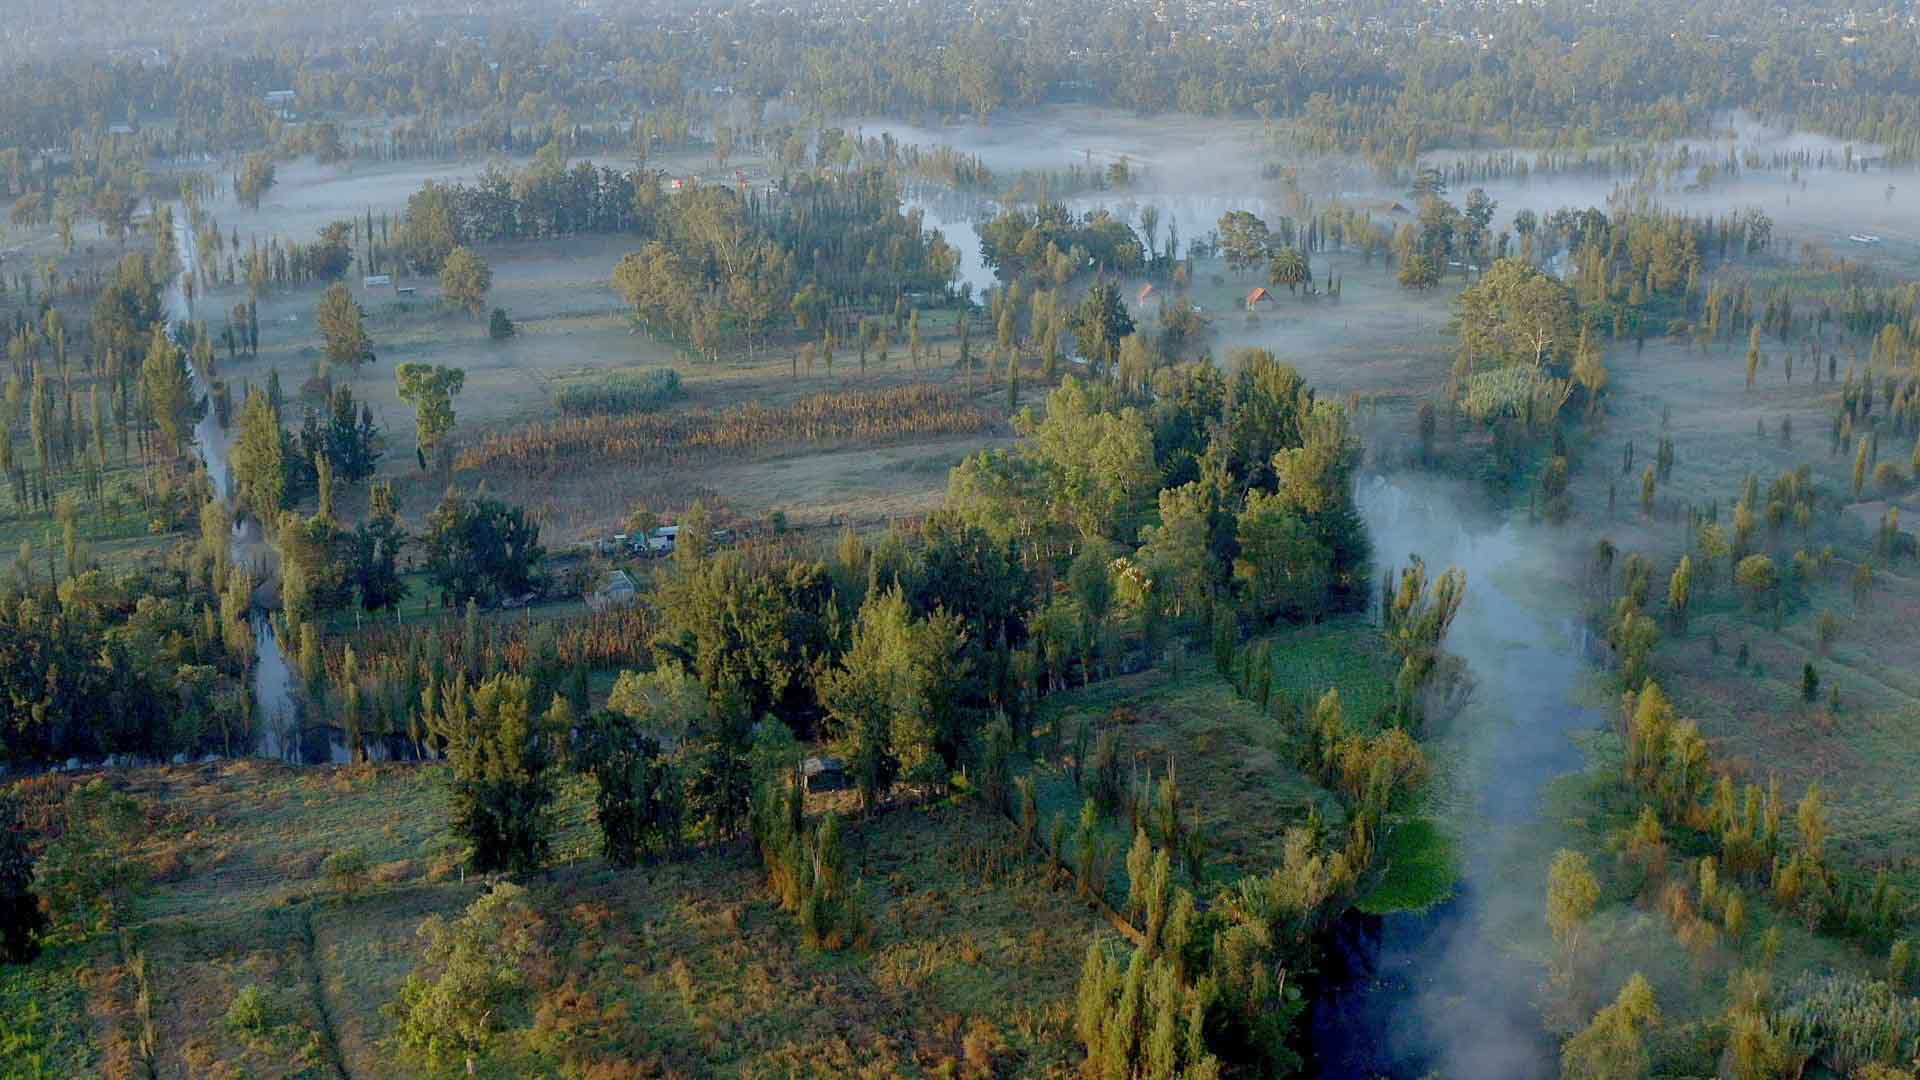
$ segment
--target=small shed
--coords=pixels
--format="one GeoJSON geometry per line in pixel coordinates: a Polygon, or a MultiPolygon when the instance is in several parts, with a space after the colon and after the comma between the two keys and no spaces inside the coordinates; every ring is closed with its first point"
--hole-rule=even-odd
{"type": "Polygon", "coordinates": [[[1275,302],[1269,290],[1265,287],[1256,287],[1247,294],[1245,301],[1245,306],[1248,311],[1255,311],[1261,303],[1271,303],[1275,302]]]}
{"type": "Polygon", "coordinates": [[[623,570],[615,570],[609,573],[599,588],[587,598],[589,609],[598,612],[630,606],[636,598],[637,588],[630,576],[623,570]]]}
{"type": "Polygon", "coordinates": [[[680,530],[678,525],[657,527],[645,535],[643,554],[652,557],[663,557],[673,555],[676,549],[677,539],[680,530]]]}
{"type": "Polygon", "coordinates": [[[845,790],[851,785],[843,762],[836,757],[816,756],[807,758],[802,762],[800,770],[805,789],[808,793],[845,790]]]}
{"type": "Polygon", "coordinates": [[[1151,283],[1147,283],[1142,285],[1136,294],[1136,305],[1145,305],[1156,293],[1156,287],[1151,283]]]}

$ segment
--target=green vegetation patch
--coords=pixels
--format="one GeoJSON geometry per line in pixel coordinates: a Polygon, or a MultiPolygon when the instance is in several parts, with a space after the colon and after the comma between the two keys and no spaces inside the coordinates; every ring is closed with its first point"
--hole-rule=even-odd
{"type": "Polygon", "coordinates": [[[1400,664],[1377,627],[1356,616],[1288,629],[1267,639],[1274,647],[1276,660],[1274,693],[1277,699],[1282,693],[1306,710],[1329,688],[1338,688],[1349,725],[1368,725],[1393,703],[1393,684],[1400,664]]]}
{"type": "Polygon", "coordinates": [[[686,398],[678,371],[669,368],[650,368],[645,370],[609,372],[596,380],[565,385],[555,394],[555,403],[561,413],[572,416],[600,414],[620,414],[655,410],[686,398]]]}
{"type": "MultiPolygon", "coordinates": [[[[1231,683],[1196,657],[1175,671],[1157,670],[1050,696],[1041,706],[1041,725],[1057,729],[1061,753],[1036,765],[1035,776],[1043,833],[1055,814],[1064,814],[1070,826],[1077,821],[1081,796],[1070,772],[1077,728],[1115,731],[1128,779],[1159,778],[1174,769],[1184,804],[1199,824],[1209,849],[1207,878],[1224,881],[1279,865],[1287,827],[1304,822],[1315,807],[1330,826],[1340,827],[1345,817],[1337,799],[1295,766],[1292,747],[1277,716],[1236,693],[1231,683]]],[[[1397,661],[1376,630],[1358,618],[1290,629],[1271,638],[1278,660],[1271,710],[1288,697],[1306,708],[1329,688],[1338,687],[1351,723],[1362,730],[1389,704],[1397,661]]],[[[1122,850],[1132,841],[1128,821],[1107,822],[1122,850]]],[[[1116,864],[1111,888],[1124,897],[1124,874],[1116,864]]]]}
{"type": "Polygon", "coordinates": [[[89,1026],[78,974],[82,966],[75,947],[50,949],[30,965],[0,967],[0,1080],[41,1080],[89,1074],[95,1066],[96,1053],[87,1037],[89,1026]]]}
{"type": "Polygon", "coordinates": [[[1380,915],[1401,911],[1424,911],[1452,896],[1458,873],[1452,840],[1430,820],[1417,818],[1393,828],[1377,858],[1386,871],[1379,885],[1356,901],[1354,907],[1367,914],[1380,915]]]}

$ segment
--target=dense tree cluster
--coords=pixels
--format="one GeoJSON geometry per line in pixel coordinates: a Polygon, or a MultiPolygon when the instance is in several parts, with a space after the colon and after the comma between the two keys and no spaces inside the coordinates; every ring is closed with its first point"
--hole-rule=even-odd
{"type": "Polygon", "coordinates": [[[1309,619],[1366,601],[1369,550],[1352,498],[1351,479],[1359,448],[1343,406],[1318,400],[1293,369],[1260,350],[1236,352],[1230,378],[1208,363],[1160,370],[1154,377],[1155,397],[1144,407],[1112,385],[1069,380],[1050,396],[1045,414],[1023,414],[1018,423],[1029,438],[1016,450],[978,454],[954,471],[949,487],[950,506],[983,528],[1049,552],[1106,545],[1113,554],[1134,551],[1127,559],[1157,603],[1172,612],[1199,610],[1218,600],[1234,600],[1256,619],[1309,619]]]}
{"type": "Polygon", "coordinates": [[[422,543],[427,576],[441,591],[442,604],[462,605],[473,599],[490,605],[535,591],[538,571],[545,552],[539,541],[540,526],[528,518],[522,509],[484,495],[470,496],[451,489],[426,521],[422,543]]]}
{"type": "Polygon", "coordinates": [[[884,301],[890,306],[903,291],[945,295],[959,257],[916,211],[903,213],[895,184],[876,168],[853,173],[813,177],[777,196],[743,195],[724,186],[689,184],[667,198],[654,191],[653,216],[637,231],[648,243],[616,265],[612,283],[642,322],[708,355],[727,342],[743,341],[751,351],[761,336],[785,327],[825,335],[825,349],[832,350],[835,331],[850,337],[851,305],[884,301]]]}
{"type": "Polygon", "coordinates": [[[569,166],[562,157],[547,154],[519,171],[491,165],[470,183],[429,183],[410,197],[394,242],[395,252],[417,271],[436,272],[457,247],[590,233],[652,232],[652,218],[663,196],[661,175],[651,170],[620,171],[582,160],[569,166]]]}
{"type": "Polygon", "coordinates": [[[223,544],[229,523],[223,513],[208,515],[206,558],[187,552],[169,568],[127,574],[71,564],[59,578],[36,572],[31,555],[14,565],[0,594],[0,758],[21,764],[118,754],[156,757],[246,746],[252,730],[250,698],[242,678],[253,658],[246,603],[252,581],[245,571],[225,565],[223,544]]]}
{"type": "Polygon", "coordinates": [[[1032,207],[1010,206],[978,228],[983,259],[1003,279],[1013,281],[1031,274],[1049,278],[1056,287],[1092,270],[1121,275],[1137,274],[1145,265],[1147,247],[1126,221],[1101,208],[1077,217],[1060,203],[1044,203],[1032,207]]]}
{"type": "Polygon", "coordinates": [[[332,485],[357,485],[372,477],[385,446],[368,405],[356,401],[350,388],[343,384],[332,389],[323,408],[306,406],[299,431],[289,431],[283,416],[284,401],[275,372],[264,389],[250,389],[234,419],[230,459],[235,487],[246,508],[271,526],[279,512],[319,489],[323,469],[332,485]]]}

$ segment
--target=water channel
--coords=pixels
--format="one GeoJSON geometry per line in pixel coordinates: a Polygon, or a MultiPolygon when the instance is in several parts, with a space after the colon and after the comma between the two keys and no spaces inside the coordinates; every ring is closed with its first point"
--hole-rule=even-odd
{"type": "Polygon", "coordinates": [[[1350,912],[1331,933],[1309,1019],[1314,1074],[1342,1078],[1418,1078],[1433,1074],[1503,1080],[1553,1076],[1557,1071],[1555,1048],[1534,1007],[1541,971],[1507,951],[1495,927],[1517,897],[1534,897],[1545,879],[1511,880],[1506,855],[1521,828],[1538,821],[1547,784],[1584,764],[1572,735],[1602,723],[1600,714],[1579,704],[1579,689],[1594,671],[1587,630],[1576,620],[1544,613],[1542,601],[1562,585],[1549,569],[1532,527],[1508,523],[1492,529],[1469,529],[1446,496],[1375,477],[1362,483],[1358,498],[1381,566],[1402,565],[1417,553],[1434,574],[1456,565],[1468,573],[1467,593],[1445,646],[1467,664],[1475,688],[1448,741],[1461,743],[1460,780],[1470,807],[1458,848],[1460,880],[1452,897],[1428,910],[1375,917],[1350,912]]]}
{"type": "MultiPolygon", "coordinates": [[[[288,663],[264,608],[256,608],[252,621],[256,655],[253,674],[255,749],[266,756],[288,757],[294,745],[283,734],[293,728],[298,714],[292,695],[288,663]]],[[[194,389],[207,407],[194,429],[194,449],[206,468],[216,497],[232,509],[232,488],[230,458],[231,436],[211,400],[211,378],[188,362],[194,389]]],[[[177,341],[191,339],[194,322],[193,300],[188,287],[197,274],[197,239],[183,207],[179,207],[172,221],[180,269],[162,296],[169,331],[177,341]]],[[[263,542],[258,527],[249,522],[235,522],[233,558],[240,562],[263,542]]]]}

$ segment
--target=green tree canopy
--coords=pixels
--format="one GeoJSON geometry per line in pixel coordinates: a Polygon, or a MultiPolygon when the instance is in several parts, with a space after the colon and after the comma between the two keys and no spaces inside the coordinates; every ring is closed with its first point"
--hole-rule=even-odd
{"type": "Polygon", "coordinates": [[[1490,270],[1454,300],[1455,315],[1448,328],[1459,340],[1459,350],[1468,370],[1479,365],[1541,367],[1549,363],[1568,367],[1574,362],[1580,338],[1575,319],[1576,311],[1572,292],[1557,279],[1524,260],[1511,258],[1498,260],[1490,270]]]}
{"type": "Polygon", "coordinates": [[[526,992],[526,967],[540,955],[542,925],[523,888],[503,882],[472,903],[460,918],[449,923],[438,915],[431,916],[419,927],[426,944],[421,967],[409,975],[395,1004],[388,1005],[400,1044],[437,1071],[452,1072],[463,1065],[470,1075],[483,1060],[497,1033],[506,1025],[505,1016],[526,992]]]}
{"type": "Polygon", "coordinates": [[[352,368],[374,359],[372,344],[364,325],[364,313],[343,282],[335,282],[323,292],[316,311],[316,323],[322,335],[325,355],[329,363],[352,368]]]}
{"type": "Polygon", "coordinates": [[[464,702],[453,700],[465,691],[458,681],[444,693],[449,699],[441,716],[429,719],[432,730],[452,769],[452,829],[469,847],[469,863],[476,872],[506,871],[517,875],[537,871],[545,862],[552,825],[549,809],[554,793],[548,772],[551,762],[551,739],[533,710],[531,682],[523,675],[498,674],[477,685],[464,702]]]}
{"type": "Polygon", "coordinates": [[[416,437],[420,464],[424,469],[427,455],[437,448],[454,426],[455,416],[452,399],[464,386],[465,373],[463,369],[407,361],[397,366],[395,372],[399,397],[414,408],[416,419],[416,437]]]}
{"type": "Polygon", "coordinates": [[[453,191],[445,185],[430,181],[409,198],[396,240],[396,250],[417,271],[430,272],[438,270],[447,257],[462,242],[453,191]]]}
{"type": "Polygon", "coordinates": [[[533,591],[535,573],[546,552],[539,542],[539,525],[529,520],[522,509],[484,495],[470,496],[451,489],[428,518],[424,538],[427,576],[442,590],[444,602],[458,605],[471,599],[490,604],[533,591]]]}
{"type": "Polygon", "coordinates": [[[237,491],[244,503],[263,521],[273,522],[286,504],[289,493],[288,477],[290,440],[282,424],[277,410],[264,392],[257,389],[249,391],[238,416],[236,433],[230,448],[230,462],[237,491]]]}
{"type": "Polygon", "coordinates": [[[1094,284],[1073,314],[1071,325],[1080,353],[1093,365],[1109,365],[1117,361],[1122,341],[1134,331],[1134,323],[1119,295],[1117,287],[1110,281],[1102,279],[1094,284]]]}
{"type": "Polygon", "coordinates": [[[1290,246],[1282,248],[1273,255],[1268,264],[1268,281],[1270,285],[1285,285],[1291,294],[1299,287],[1312,282],[1313,278],[1308,258],[1298,250],[1290,246]]]}
{"type": "Polygon", "coordinates": [[[1102,408],[1095,388],[1070,377],[1049,395],[1043,419],[1023,412],[1019,425],[1030,440],[1026,450],[1041,467],[1051,507],[1085,536],[1129,539],[1143,522],[1145,512],[1157,488],[1159,476],[1153,457],[1152,435],[1139,411],[1131,407],[1115,410],[1102,408]]]}
{"type": "Polygon", "coordinates": [[[152,419],[159,431],[162,444],[173,456],[182,453],[191,441],[193,428],[205,408],[194,394],[185,356],[168,335],[163,325],[155,323],[141,371],[141,384],[152,419]]]}
{"type": "Polygon", "coordinates": [[[1237,271],[1244,271],[1265,261],[1268,257],[1273,242],[1267,223],[1247,210],[1231,210],[1220,218],[1217,225],[1220,247],[1230,266],[1237,271]]]}
{"type": "Polygon", "coordinates": [[[486,310],[486,298],[492,284],[492,270],[486,261],[470,249],[460,245],[449,252],[440,268],[439,283],[444,295],[459,305],[471,315],[477,316],[486,310]]]}

